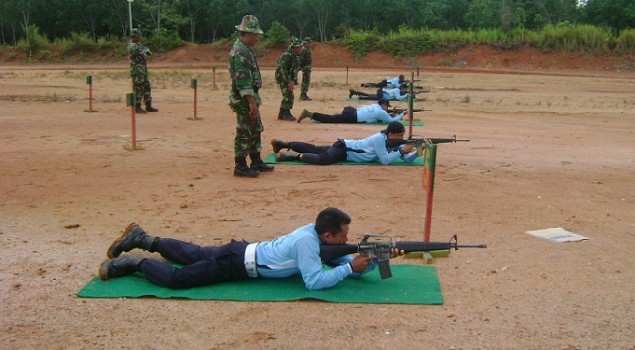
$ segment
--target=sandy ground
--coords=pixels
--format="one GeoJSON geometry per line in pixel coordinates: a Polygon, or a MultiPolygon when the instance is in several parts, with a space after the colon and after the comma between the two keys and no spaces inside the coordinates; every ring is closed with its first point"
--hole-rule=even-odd
{"type": "MultiPolygon", "coordinates": [[[[267,240],[313,221],[319,209],[337,205],[353,216],[350,239],[357,242],[365,233],[384,233],[398,240],[421,240],[425,213],[420,167],[277,166],[275,172],[251,179],[233,177],[232,142],[236,120],[227,107],[227,72],[218,71],[214,90],[209,69],[152,69],[153,92],[159,113],[137,116],[137,142],[144,150],[127,152],[122,146],[131,143],[130,109],[125,106],[125,94],[130,88],[124,64],[118,70],[76,69],[34,70],[0,67],[0,250],[0,349],[220,349],[235,348],[258,349],[635,349],[635,185],[635,75],[594,72],[574,75],[445,71],[422,74],[420,84],[432,89],[416,106],[432,110],[415,116],[426,123],[413,131],[417,136],[469,138],[471,143],[439,145],[431,239],[444,241],[456,233],[462,243],[488,243],[488,249],[463,249],[435,261],[446,303],[436,306],[340,304],[311,301],[269,303],[143,299],[80,299],[74,294],[94,276],[109,244],[130,221],[138,221],[149,233],[207,244],[222,244],[232,239],[267,240]],[[586,242],[558,244],[528,236],[525,231],[559,226],[591,238],[586,242]],[[88,113],[86,75],[93,74],[96,113],[88,113]],[[199,79],[198,121],[193,121],[191,78],[199,79]]],[[[263,155],[270,152],[271,137],[328,144],[339,138],[362,138],[381,129],[376,126],[281,122],[276,119],[280,95],[270,69],[265,70],[263,155]]],[[[394,71],[351,71],[347,82],[344,70],[315,70],[310,102],[297,101],[293,112],[298,116],[303,109],[333,113],[343,108],[348,87],[394,75],[394,71]]],[[[424,264],[421,260],[398,258],[394,264],[424,264]]]]}

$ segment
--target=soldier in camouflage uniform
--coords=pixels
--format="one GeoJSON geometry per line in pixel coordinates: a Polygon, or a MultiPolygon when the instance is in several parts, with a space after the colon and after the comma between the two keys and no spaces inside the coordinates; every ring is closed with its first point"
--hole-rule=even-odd
{"type": "Polygon", "coordinates": [[[297,75],[299,68],[299,64],[298,57],[302,48],[302,42],[296,38],[293,38],[287,50],[283,53],[278,61],[278,66],[275,73],[276,82],[278,83],[282,94],[282,99],[278,116],[278,119],[294,121],[297,119],[290,113],[294,103],[294,93],[293,95],[294,86],[297,85],[297,75]]]}
{"type": "Polygon", "coordinates": [[[140,42],[140,29],[134,28],[131,33],[131,41],[129,42],[128,49],[130,56],[130,74],[132,78],[133,91],[136,96],[136,113],[158,112],[158,109],[152,107],[151,86],[148,78],[148,74],[146,62],[147,57],[151,55],[151,51],[140,42]],[[141,106],[141,101],[145,101],[146,110],[143,110],[141,106]]]}
{"type": "Polygon", "coordinates": [[[299,65],[302,72],[302,78],[300,100],[310,101],[311,99],[307,94],[310,84],[310,79],[312,67],[312,55],[310,46],[312,42],[311,37],[305,37],[302,42],[303,47],[300,53],[299,58],[299,65]]]}
{"type": "Polygon", "coordinates": [[[262,78],[255,54],[251,48],[257,43],[260,35],[264,34],[259,25],[258,19],[252,15],[245,15],[242,20],[241,24],[234,27],[240,32],[240,36],[235,42],[229,56],[228,68],[232,83],[229,100],[230,108],[237,114],[237,125],[234,143],[234,151],[235,161],[234,176],[249,177],[257,177],[262,171],[273,171],[274,167],[263,162],[260,155],[261,149],[261,134],[264,129],[259,110],[262,101],[258,92],[262,85],[262,78]],[[247,166],[246,159],[248,155],[251,160],[250,168],[247,166]]]}

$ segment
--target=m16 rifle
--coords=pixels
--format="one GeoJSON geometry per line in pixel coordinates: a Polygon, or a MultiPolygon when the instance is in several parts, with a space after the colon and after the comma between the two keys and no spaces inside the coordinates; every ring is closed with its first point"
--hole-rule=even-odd
{"type": "Polygon", "coordinates": [[[427,143],[428,144],[453,143],[460,142],[471,142],[467,139],[457,139],[455,134],[452,138],[435,138],[417,137],[411,136],[407,139],[387,139],[386,144],[387,148],[391,149],[405,144],[409,144],[414,145],[418,152],[420,157],[423,153],[423,149],[427,143]]]}
{"type": "Polygon", "coordinates": [[[392,241],[389,236],[368,234],[356,245],[351,244],[331,245],[324,244],[320,246],[320,256],[323,261],[327,262],[332,261],[346,255],[357,253],[362,255],[371,257],[377,261],[381,278],[384,279],[392,277],[390,266],[391,249],[395,248],[406,253],[413,252],[440,250],[446,250],[464,248],[487,248],[486,244],[458,244],[457,235],[455,235],[447,242],[392,241]]]}
{"type": "MultiPolygon", "coordinates": [[[[395,108],[387,110],[388,113],[400,114],[407,110],[405,109],[398,108],[395,108]]],[[[420,109],[412,109],[413,114],[414,113],[421,112],[427,112],[432,110],[420,109]]]]}

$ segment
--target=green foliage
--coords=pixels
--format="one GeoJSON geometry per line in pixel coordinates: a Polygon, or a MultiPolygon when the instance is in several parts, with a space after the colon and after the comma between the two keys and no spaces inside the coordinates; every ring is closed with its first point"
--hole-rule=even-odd
{"type": "Polygon", "coordinates": [[[60,52],[64,55],[69,55],[80,52],[95,52],[101,50],[98,44],[94,42],[88,33],[82,33],[78,34],[73,32],[70,38],[65,38],[56,40],[56,44],[60,52]]]}
{"type": "Polygon", "coordinates": [[[26,27],[26,38],[18,41],[17,47],[25,51],[30,59],[33,54],[43,48],[48,46],[49,42],[44,35],[40,34],[40,30],[38,26],[33,24],[26,27]]]}
{"type": "Polygon", "coordinates": [[[144,46],[149,47],[152,52],[166,52],[177,47],[181,46],[183,42],[179,35],[176,31],[168,32],[168,30],[164,28],[154,30],[150,38],[145,39],[143,42],[144,46]]]}
{"type": "Polygon", "coordinates": [[[354,57],[358,60],[374,51],[381,51],[389,53],[397,57],[412,57],[432,50],[453,50],[470,45],[488,45],[501,49],[509,50],[524,46],[531,46],[547,50],[561,50],[591,52],[603,52],[632,53],[635,49],[635,30],[624,30],[619,38],[615,38],[608,29],[587,25],[574,25],[566,21],[558,25],[548,25],[539,31],[532,31],[519,26],[508,30],[500,28],[480,29],[473,31],[451,30],[414,30],[405,26],[401,26],[398,32],[392,32],[385,36],[379,35],[376,30],[370,31],[350,31],[343,43],[353,52],[354,57]]]}
{"type": "Polygon", "coordinates": [[[541,38],[536,44],[537,47],[545,49],[593,52],[609,52],[610,43],[612,40],[612,33],[608,30],[589,25],[572,25],[568,23],[562,23],[556,26],[548,25],[541,31],[541,38]]]}
{"type": "Polygon", "coordinates": [[[380,49],[385,52],[390,53],[398,57],[407,57],[416,56],[439,46],[435,38],[428,31],[415,31],[403,25],[399,28],[399,33],[392,32],[380,41],[380,49]]]}
{"type": "Polygon", "coordinates": [[[345,46],[350,49],[353,53],[355,59],[358,60],[365,56],[369,53],[380,49],[381,38],[378,34],[374,32],[354,31],[350,31],[348,38],[344,40],[345,46]]]}
{"type": "Polygon", "coordinates": [[[270,29],[266,32],[265,36],[265,40],[270,47],[281,45],[285,45],[290,42],[291,36],[289,30],[283,25],[279,22],[275,21],[272,24],[270,29]]]}
{"type": "Polygon", "coordinates": [[[635,53],[635,29],[629,29],[627,30],[623,30],[620,35],[616,41],[616,49],[615,47],[616,52],[626,54],[631,54],[635,53]]]}

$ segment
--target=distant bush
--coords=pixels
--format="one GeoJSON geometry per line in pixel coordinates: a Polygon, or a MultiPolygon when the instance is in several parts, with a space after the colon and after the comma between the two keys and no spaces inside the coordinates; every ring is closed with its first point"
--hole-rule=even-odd
{"type": "Polygon", "coordinates": [[[380,35],[377,30],[369,31],[360,31],[350,30],[343,40],[345,46],[353,52],[354,57],[358,60],[373,51],[381,51],[389,53],[397,57],[411,57],[433,50],[456,49],[470,45],[489,45],[499,49],[512,50],[524,46],[532,46],[540,49],[591,52],[599,52],[632,53],[635,49],[635,29],[623,30],[617,39],[609,30],[589,25],[573,25],[567,22],[556,25],[548,25],[539,31],[532,31],[518,27],[507,30],[501,28],[481,29],[474,31],[448,30],[414,30],[404,26],[400,27],[399,32],[392,32],[387,35],[380,35]]]}
{"type": "Polygon", "coordinates": [[[539,41],[535,45],[540,48],[559,50],[593,52],[608,52],[610,48],[609,44],[614,38],[611,31],[590,25],[572,25],[566,22],[556,25],[547,25],[542,29],[539,41]]]}
{"type": "Polygon", "coordinates": [[[631,54],[635,52],[635,29],[629,29],[627,30],[623,30],[620,34],[616,41],[616,51],[623,54],[631,54]]]}
{"type": "Polygon", "coordinates": [[[40,33],[40,28],[34,24],[27,27],[27,34],[26,39],[22,39],[18,41],[17,46],[20,49],[24,50],[30,59],[33,54],[44,48],[48,46],[49,43],[46,37],[40,33]]]}
{"type": "Polygon", "coordinates": [[[380,50],[379,45],[381,41],[380,35],[375,31],[367,32],[369,31],[356,31],[352,30],[348,36],[344,41],[345,46],[350,49],[353,53],[356,60],[358,60],[362,58],[372,51],[380,50]]]}
{"type": "Polygon", "coordinates": [[[270,29],[266,33],[264,38],[268,45],[268,46],[272,47],[282,45],[286,45],[290,42],[291,36],[289,30],[285,26],[278,22],[274,20],[270,29]]]}
{"type": "Polygon", "coordinates": [[[166,52],[177,47],[181,46],[183,42],[179,35],[176,31],[169,32],[164,27],[159,29],[155,29],[152,34],[149,38],[143,40],[143,44],[151,49],[152,52],[166,52]]]}
{"type": "Polygon", "coordinates": [[[96,52],[101,50],[100,45],[92,40],[89,33],[79,33],[72,32],[70,38],[65,38],[56,40],[56,44],[61,54],[67,56],[75,53],[88,52],[96,52]]]}

